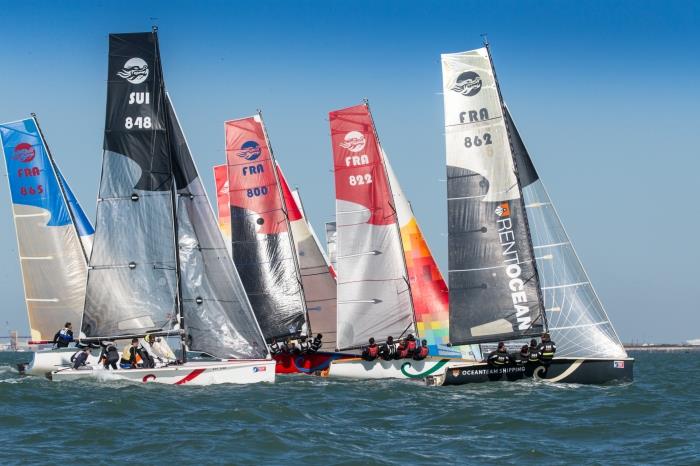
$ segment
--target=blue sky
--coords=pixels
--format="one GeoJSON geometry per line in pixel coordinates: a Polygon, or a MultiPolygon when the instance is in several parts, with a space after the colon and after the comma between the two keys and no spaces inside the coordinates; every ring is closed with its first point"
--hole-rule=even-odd
{"type": "MultiPolygon", "coordinates": [[[[165,79],[204,180],[213,193],[211,166],[224,160],[223,120],[247,116],[262,108],[275,153],[291,184],[299,186],[308,212],[319,233],[334,214],[334,192],[327,112],[369,99],[382,142],[442,269],[446,271],[446,215],[443,123],[439,54],[480,47],[480,33],[488,32],[503,93],[542,178],[623,341],[677,341],[700,337],[700,306],[696,297],[699,255],[695,237],[700,227],[694,189],[700,182],[700,151],[696,136],[700,129],[698,75],[700,68],[700,5],[689,1],[453,1],[156,2],[102,1],[48,2],[0,1],[3,71],[0,75],[0,121],[16,120],[36,111],[58,164],[91,218],[99,181],[106,92],[107,36],[109,32],[138,32],[158,24],[165,79]]],[[[0,333],[27,327],[8,189],[5,182],[0,190],[0,264],[0,292],[4,298],[0,313],[0,333]]]]}

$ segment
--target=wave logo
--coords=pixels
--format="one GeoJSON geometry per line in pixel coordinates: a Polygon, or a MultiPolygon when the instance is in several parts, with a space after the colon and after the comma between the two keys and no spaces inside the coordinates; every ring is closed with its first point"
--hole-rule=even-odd
{"type": "Polygon", "coordinates": [[[136,57],[130,59],[124,64],[123,69],[118,72],[117,75],[122,78],[133,84],[139,84],[143,82],[148,78],[149,70],[147,63],[143,59],[136,57]]]}
{"type": "Polygon", "coordinates": [[[261,147],[257,142],[253,141],[246,141],[241,147],[239,151],[236,154],[236,155],[249,161],[256,160],[261,154],[261,147]]]}
{"type": "Polygon", "coordinates": [[[454,91],[466,96],[474,96],[479,92],[482,86],[482,79],[478,74],[472,71],[468,71],[460,74],[451,88],[454,91]]]}
{"type": "Polygon", "coordinates": [[[28,143],[21,143],[14,147],[13,160],[19,161],[24,163],[28,163],[32,161],[36,156],[35,149],[28,143]]]}
{"type": "Polygon", "coordinates": [[[344,138],[344,142],[340,142],[340,147],[344,148],[354,153],[359,152],[363,150],[366,144],[366,140],[364,136],[361,132],[357,131],[351,131],[346,134],[344,138]]]}

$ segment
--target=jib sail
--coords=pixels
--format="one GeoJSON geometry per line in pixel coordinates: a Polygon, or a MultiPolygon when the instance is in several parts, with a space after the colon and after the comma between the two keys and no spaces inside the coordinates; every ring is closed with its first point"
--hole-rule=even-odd
{"type": "Polygon", "coordinates": [[[50,155],[35,118],[26,119],[0,125],[0,133],[10,188],[13,215],[17,234],[18,248],[31,336],[34,341],[52,340],[55,333],[68,321],[77,326],[81,316],[85,295],[85,282],[87,275],[87,256],[90,252],[94,230],[50,155]]]}
{"type": "Polygon", "coordinates": [[[544,325],[543,309],[524,205],[502,109],[502,104],[488,50],[482,48],[473,51],[442,55],[443,84],[447,161],[450,340],[452,344],[476,343],[519,338],[540,333],[544,325]]]}
{"type": "Polygon", "coordinates": [[[330,264],[334,271],[336,268],[336,262],[337,248],[336,244],[337,240],[337,229],[335,220],[332,222],[325,222],[326,240],[327,252],[330,264]]]}
{"type": "Polygon", "coordinates": [[[550,333],[557,346],[557,357],[622,358],[627,355],[578,257],[549,196],[536,171],[523,142],[507,110],[506,120],[509,127],[521,182],[538,269],[550,333]]]}
{"type": "Polygon", "coordinates": [[[395,208],[376,133],[368,107],[364,104],[329,113],[334,163],[336,194],[337,249],[336,265],[338,304],[337,318],[338,348],[342,350],[365,345],[370,337],[383,342],[389,335],[399,339],[415,331],[413,308],[395,208]]]}
{"type": "Polygon", "coordinates": [[[285,205],[277,178],[273,156],[269,148],[261,116],[257,116],[225,122],[233,259],[266,340],[304,335],[309,332],[301,279],[298,270],[296,254],[289,224],[290,209],[285,205]]]}

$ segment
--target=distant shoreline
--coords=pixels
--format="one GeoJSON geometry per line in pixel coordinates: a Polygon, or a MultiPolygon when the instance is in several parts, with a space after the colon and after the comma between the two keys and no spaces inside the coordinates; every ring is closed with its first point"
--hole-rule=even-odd
{"type": "Polygon", "coordinates": [[[666,352],[689,351],[700,351],[700,345],[671,344],[645,345],[625,344],[624,346],[625,350],[630,351],[666,352]]]}

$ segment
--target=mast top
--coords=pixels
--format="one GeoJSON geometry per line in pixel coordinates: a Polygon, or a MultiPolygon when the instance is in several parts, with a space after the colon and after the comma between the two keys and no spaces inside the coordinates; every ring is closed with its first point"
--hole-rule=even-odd
{"type": "Polygon", "coordinates": [[[154,25],[152,27],[152,32],[155,33],[158,31],[158,26],[154,25]]]}
{"type": "Polygon", "coordinates": [[[483,33],[479,35],[483,38],[482,39],[483,45],[488,48],[489,46],[488,38],[488,34],[487,33],[483,33]]]}

